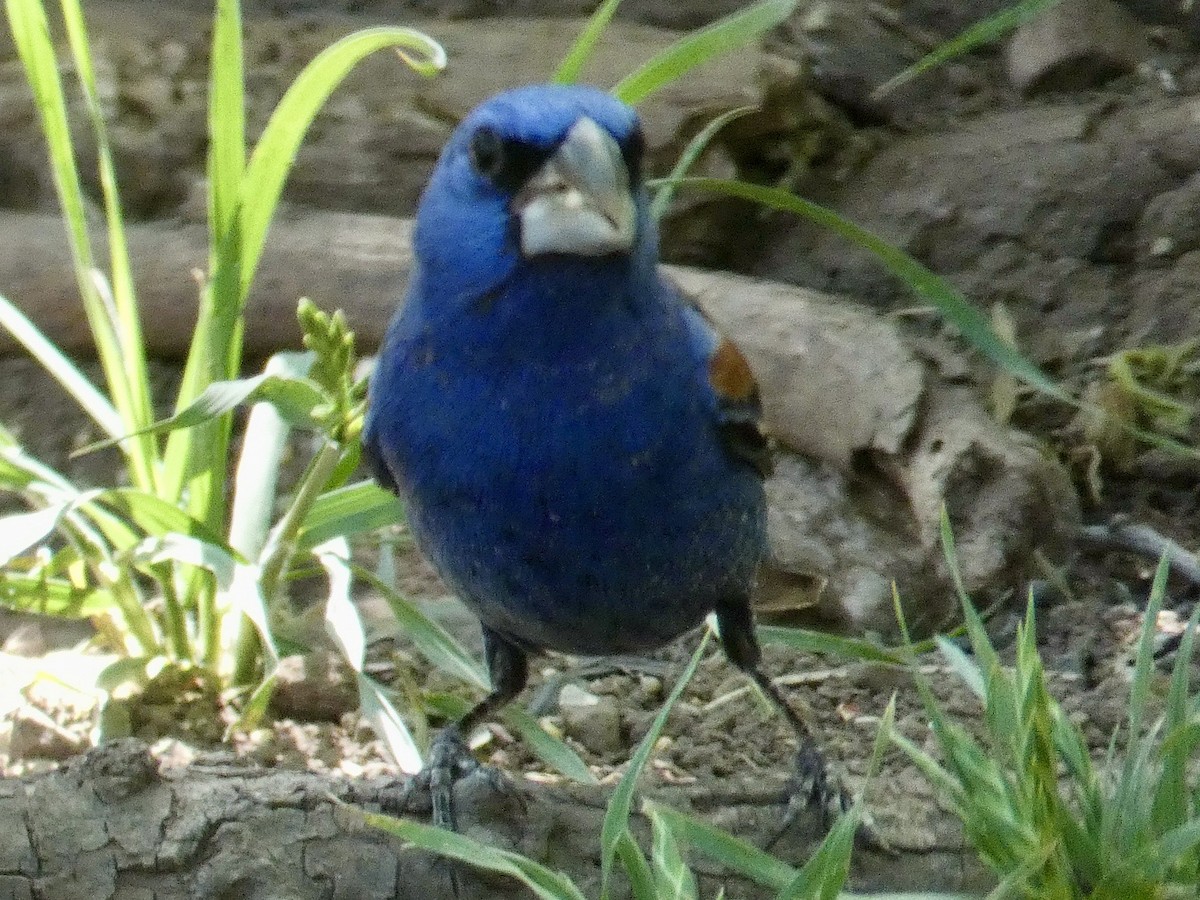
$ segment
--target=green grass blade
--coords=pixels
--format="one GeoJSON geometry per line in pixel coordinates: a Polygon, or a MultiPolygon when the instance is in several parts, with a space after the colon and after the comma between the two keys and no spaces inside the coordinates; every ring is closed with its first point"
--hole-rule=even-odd
{"type": "Polygon", "coordinates": [[[47,143],[53,177],[68,232],[80,293],[86,295],[90,289],[86,284],[87,274],[93,267],[92,249],[88,232],[85,205],[67,119],[66,104],[55,51],[45,10],[41,0],[6,0],[5,6],[12,37],[34,97],[47,143]]]}
{"type": "Polygon", "coordinates": [[[770,208],[806,217],[873,253],[895,275],[907,284],[912,290],[935,306],[943,317],[961,332],[965,340],[1003,369],[1047,395],[1072,404],[1076,402],[1035,365],[994,333],[987,318],[947,282],[904,253],[873,234],[830,210],[781,189],[722,179],[706,178],[687,178],[678,183],[682,186],[752,201],[770,208]]]}
{"type": "Polygon", "coordinates": [[[575,83],[587,61],[590,57],[622,0],[604,0],[593,13],[551,79],[552,83],[565,84],[575,83]]]}
{"type": "Polygon", "coordinates": [[[344,805],[345,814],[399,838],[407,844],[495,873],[508,876],[521,882],[541,900],[587,900],[584,896],[565,874],[555,872],[525,857],[510,851],[500,850],[460,834],[407,820],[399,819],[376,813],[367,813],[344,805]]]}
{"type": "Polygon", "coordinates": [[[1155,791],[1153,814],[1155,830],[1159,833],[1182,824],[1189,816],[1189,793],[1187,785],[1188,766],[1195,751],[1200,733],[1200,723],[1189,722],[1190,675],[1195,646],[1196,630],[1200,620],[1200,603],[1193,610],[1176,654],[1164,716],[1164,739],[1162,749],[1162,773],[1155,791]]]}
{"type": "Polygon", "coordinates": [[[947,61],[984,45],[996,43],[1010,31],[1052,6],[1056,5],[1061,0],[1022,0],[974,24],[955,37],[940,44],[919,60],[874,90],[873,97],[877,99],[947,61]]]}
{"type": "Polygon", "coordinates": [[[795,868],[774,856],[720,829],[647,799],[644,804],[646,813],[663,821],[680,841],[719,865],[773,890],[780,890],[793,881],[797,874],[795,868]]]}
{"type": "Polygon", "coordinates": [[[53,616],[71,619],[83,619],[109,612],[117,603],[109,591],[102,589],[79,587],[66,580],[45,578],[39,575],[25,575],[7,571],[0,574],[0,605],[21,612],[53,616]]]}
{"type": "Polygon", "coordinates": [[[660,900],[696,900],[698,895],[695,877],[686,864],[680,845],[673,830],[658,812],[658,808],[647,804],[645,811],[650,820],[652,829],[651,866],[655,885],[654,896],[660,900]]]}
{"type": "MultiPolygon", "coordinates": [[[[247,558],[257,558],[265,545],[271,526],[282,463],[291,429],[277,408],[268,402],[253,405],[248,415],[232,487],[233,493],[228,534],[230,545],[247,558]]],[[[311,354],[285,352],[273,355],[264,366],[264,374],[293,378],[304,378],[311,367],[311,354]]]]}
{"type": "Polygon", "coordinates": [[[657,221],[665,214],[674,197],[677,183],[684,178],[715,136],[730,122],[756,110],[755,106],[742,106],[727,111],[716,117],[691,139],[668,176],[656,192],[650,207],[650,216],[657,221]]]}
{"type": "MultiPolygon", "coordinates": [[[[95,270],[91,274],[99,300],[97,312],[91,318],[103,318],[113,340],[96,340],[113,399],[125,422],[127,431],[136,431],[153,420],[153,410],[145,349],[124,228],[124,219],[104,113],[101,107],[82,8],[78,0],[60,0],[69,43],[97,145],[97,161],[104,202],[111,273],[107,281],[95,270]]],[[[148,490],[155,489],[159,449],[154,438],[146,436],[123,444],[133,484],[148,490]]]]}
{"type": "Polygon", "coordinates": [[[353,569],[355,576],[381,593],[389,605],[398,622],[399,630],[411,640],[418,651],[435,667],[484,691],[490,690],[490,680],[483,668],[460,643],[441,626],[428,617],[417,607],[367,569],[355,564],[353,569]]]}
{"type": "Polygon", "coordinates": [[[244,61],[240,4],[237,0],[217,0],[214,13],[208,107],[209,144],[208,160],[210,249],[221,248],[234,226],[238,210],[239,193],[246,164],[244,61]]]}
{"type": "Polygon", "coordinates": [[[743,46],[764,32],[780,24],[790,16],[798,4],[796,0],[761,0],[705,27],[689,33],[657,54],[641,67],[620,81],[611,93],[626,103],[635,104],[666,84],[677,80],[694,67],[717,56],[743,46]]]}
{"type": "Polygon", "coordinates": [[[889,664],[900,666],[906,665],[909,653],[923,653],[933,649],[933,641],[918,642],[906,651],[882,646],[867,638],[853,638],[791,627],[765,625],[757,627],[757,634],[763,642],[784,646],[805,652],[839,655],[851,659],[889,664]]]}
{"type": "Polygon", "coordinates": [[[670,712],[695,672],[711,637],[711,632],[706,630],[704,636],[684,671],[646,733],[630,761],[628,768],[610,799],[602,826],[601,844],[602,858],[602,894],[607,895],[612,866],[617,854],[619,842],[629,836],[629,820],[637,781],[649,758],[666,722],[670,712]]]}
{"type": "Polygon", "coordinates": [[[402,523],[405,518],[404,504],[395,496],[371,480],[365,480],[326,492],[316,500],[303,522],[297,539],[300,549],[308,549],[335,536],[359,534],[402,523]]]}
{"type": "Polygon", "coordinates": [[[507,707],[502,714],[502,721],[520,735],[522,739],[541,760],[554,770],[571,779],[584,784],[599,784],[598,780],[579,755],[562,740],[548,733],[535,718],[519,705],[514,704],[507,707]]]}
{"type": "Polygon", "coordinates": [[[408,28],[378,27],[363,30],[340,40],[322,52],[303,69],[274,110],[251,156],[240,190],[241,230],[241,289],[243,299],[262,255],[268,228],[288,173],[308,127],[331,93],[363,58],[381,49],[397,48],[406,62],[422,75],[433,75],[445,68],[446,56],[440,45],[422,33],[408,28]]]}
{"type": "MultiPolygon", "coordinates": [[[[113,407],[124,420],[117,433],[135,430],[149,413],[148,384],[140,364],[142,351],[136,309],[132,307],[132,291],[103,120],[99,114],[79,8],[70,0],[62,3],[76,65],[96,130],[109,225],[116,230],[110,235],[118,293],[107,305],[98,285],[104,283],[96,278],[85,204],[66,111],[66,102],[45,9],[38,0],[6,0],[6,9],[14,41],[33,92],[47,145],[53,178],[66,224],[77,283],[94,341],[114,397],[113,407]],[[122,349],[129,345],[133,354],[126,367],[122,349]]],[[[153,485],[155,447],[149,439],[122,446],[136,484],[153,485]]],[[[96,405],[89,400],[84,407],[95,416],[96,405]]],[[[61,368],[54,374],[61,379],[61,368]]]]}
{"type": "Polygon", "coordinates": [[[407,726],[386,695],[382,687],[365,673],[366,637],[358,611],[351,597],[353,573],[348,542],[343,538],[336,538],[314,549],[314,554],[326,572],[329,584],[325,615],[326,629],[356,674],[361,712],[381,740],[397,766],[406,774],[414,774],[421,769],[422,762],[420,753],[407,726]]]}
{"type": "MultiPolygon", "coordinates": [[[[132,435],[125,435],[122,439],[148,433],[165,433],[205,425],[246,404],[266,403],[274,407],[286,423],[294,427],[314,426],[311,412],[329,399],[320,387],[307,379],[267,373],[247,378],[213,382],[191,403],[168,418],[154,422],[132,435]]],[[[106,440],[88,446],[79,452],[89,452],[106,447],[118,441],[106,440]]]]}
{"type": "Polygon", "coordinates": [[[69,358],[50,341],[24,313],[4,297],[0,295],[0,323],[42,366],[67,392],[90,418],[111,438],[120,438],[126,430],[125,424],[114,406],[75,365],[69,358]]]}

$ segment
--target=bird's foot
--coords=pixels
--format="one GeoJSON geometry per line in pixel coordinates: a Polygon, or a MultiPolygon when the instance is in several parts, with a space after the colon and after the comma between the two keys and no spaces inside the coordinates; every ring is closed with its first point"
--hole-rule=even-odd
{"type": "MultiPolygon", "coordinates": [[[[828,765],[819,747],[813,741],[804,741],[796,754],[795,773],[789,785],[788,803],[781,826],[768,845],[768,849],[776,844],[803,815],[815,810],[820,817],[822,830],[827,832],[838,818],[849,811],[854,803],[853,796],[841,779],[830,773],[828,765]]],[[[864,807],[860,814],[860,820],[855,836],[856,845],[863,848],[890,851],[889,846],[878,833],[870,813],[864,807]]]]}
{"type": "Polygon", "coordinates": [[[397,811],[402,814],[409,810],[417,796],[427,794],[430,802],[432,825],[454,831],[458,831],[458,821],[454,803],[453,790],[456,783],[469,776],[484,777],[498,793],[511,794],[512,788],[507,779],[498,769],[480,764],[471,753],[458,727],[453,725],[445,728],[436,735],[431,746],[429,759],[423,769],[407,781],[396,803],[397,811]]]}

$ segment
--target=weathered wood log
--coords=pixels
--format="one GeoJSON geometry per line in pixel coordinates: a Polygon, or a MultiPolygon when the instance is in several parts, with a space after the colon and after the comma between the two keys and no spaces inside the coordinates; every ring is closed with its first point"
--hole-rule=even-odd
{"type": "MultiPolygon", "coordinates": [[[[378,779],[353,783],[309,773],[250,768],[225,762],[161,769],[142,743],[126,739],[101,746],[50,775],[0,782],[0,898],[11,900],[328,900],[333,897],[372,900],[430,900],[452,896],[448,867],[376,830],[350,828],[332,798],[374,809],[396,797],[396,783],[378,779]]],[[[490,845],[513,849],[569,874],[590,897],[598,893],[600,834],[606,790],[521,783],[502,793],[485,778],[470,778],[455,788],[463,832],[490,845]]],[[[952,889],[978,888],[988,881],[950,831],[943,846],[893,855],[861,850],[856,853],[855,886],[864,890],[912,887],[952,889]]],[[[722,826],[760,845],[777,831],[783,809],[778,791],[732,788],[720,792],[678,790],[662,800],[704,816],[719,806],[722,826]]],[[[463,898],[523,898],[529,894],[510,880],[459,868],[463,898]]],[[[703,896],[714,896],[720,884],[728,895],[745,898],[769,895],[696,859],[703,896]]],[[[801,864],[815,836],[816,822],[803,816],[773,850],[782,857],[801,864]]]]}

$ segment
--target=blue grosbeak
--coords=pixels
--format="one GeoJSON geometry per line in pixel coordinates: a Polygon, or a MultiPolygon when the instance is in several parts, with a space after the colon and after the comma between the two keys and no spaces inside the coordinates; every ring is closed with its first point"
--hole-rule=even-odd
{"type": "Polygon", "coordinates": [[[472,111],[449,139],[419,205],[414,235],[415,265],[405,302],[391,323],[374,371],[363,440],[365,457],[377,480],[406,500],[414,538],[445,580],[481,620],[493,692],[436,739],[430,766],[436,822],[454,827],[449,784],[470,763],[461,737],[521,692],[527,680],[527,654],[543,648],[574,654],[636,653],[662,647],[715,612],[725,653],[781,708],[799,737],[807,800],[834,810],[846,804],[841,788],[830,789],[821,755],[805,725],[762,671],[749,598],[766,543],[763,480],[771,465],[756,385],[743,356],[658,271],[658,241],[641,176],[643,136],[634,110],[595,88],[527,86],[499,94],[472,111]]]}

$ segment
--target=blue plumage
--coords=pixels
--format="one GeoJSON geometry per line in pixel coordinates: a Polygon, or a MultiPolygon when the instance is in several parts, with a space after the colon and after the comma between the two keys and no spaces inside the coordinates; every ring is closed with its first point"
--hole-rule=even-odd
{"type": "Polygon", "coordinates": [[[657,239],[641,180],[642,137],[634,111],[602,92],[582,87],[532,86],[499,94],[472,112],[451,136],[420,203],[414,236],[415,266],[404,303],[391,323],[373,375],[363,439],[364,457],[379,481],[407,499],[414,536],[445,579],[481,620],[492,692],[438,738],[420,783],[430,787],[436,824],[455,826],[449,784],[473,765],[461,736],[519,693],[526,683],[528,652],[543,648],[591,655],[641,651],[662,646],[716,612],[725,653],[780,707],[798,737],[799,790],[829,813],[847,808],[846,793],[828,781],[822,757],[809,731],[761,669],[749,598],[765,542],[764,476],[770,463],[755,384],[744,358],[659,273],[657,239]]]}
{"type": "Polygon", "coordinates": [[[468,142],[479,127],[492,128],[515,147],[534,148],[531,165],[556,149],[582,115],[598,123],[622,150],[637,139],[637,122],[629,108],[592,88],[532,87],[501,94],[469,116],[447,147],[421,202],[414,241],[417,263],[404,305],[390,326],[374,375],[364,444],[377,476],[407,498],[416,539],[447,581],[491,630],[521,646],[590,654],[640,651],[662,645],[693,627],[720,603],[748,598],[764,542],[764,500],[760,476],[722,437],[721,400],[710,381],[710,362],[721,339],[657,272],[657,240],[635,172],[631,176],[636,225],[631,252],[586,256],[553,253],[525,258],[514,221],[513,193],[475,171],[468,142]]]}

